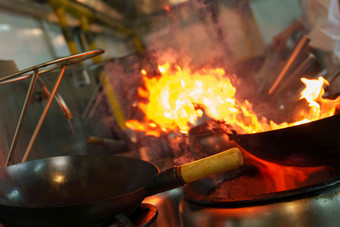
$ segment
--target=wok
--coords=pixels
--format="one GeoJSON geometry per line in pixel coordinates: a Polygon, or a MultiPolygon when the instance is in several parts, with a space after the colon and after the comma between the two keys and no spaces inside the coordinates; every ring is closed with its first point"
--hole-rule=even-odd
{"type": "Polygon", "coordinates": [[[281,129],[251,134],[247,134],[227,133],[230,139],[235,141],[238,147],[247,152],[263,160],[282,165],[295,166],[310,166],[333,165],[338,165],[340,158],[340,115],[339,114],[330,117],[300,125],[281,129]]]}
{"type": "Polygon", "coordinates": [[[234,148],[212,156],[180,166],[175,166],[159,173],[158,168],[150,163],[137,159],[107,155],[62,156],[25,162],[0,169],[0,222],[10,226],[84,226],[89,224],[108,223],[114,219],[115,215],[122,213],[128,215],[140,204],[144,197],[177,187],[212,174],[229,170],[242,165],[242,158],[238,149],[234,148]]]}

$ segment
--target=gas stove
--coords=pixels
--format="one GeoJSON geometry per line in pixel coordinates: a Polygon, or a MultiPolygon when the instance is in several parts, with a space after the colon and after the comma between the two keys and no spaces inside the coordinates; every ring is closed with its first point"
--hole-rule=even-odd
{"type": "Polygon", "coordinates": [[[145,203],[142,203],[132,214],[128,216],[128,217],[123,214],[120,214],[115,216],[115,220],[111,223],[104,225],[99,226],[101,227],[148,227],[157,226],[156,220],[158,215],[158,211],[156,207],[153,205],[145,203]]]}
{"type": "Polygon", "coordinates": [[[180,201],[179,212],[182,226],[249,226],[253,227],[278,226],[313,226],[317,227],[322,226],[340,226],[340,169],[332,167],[286,167],[275,165],[267,164],[263,167],[263,163],[252,165],[247,165],[231,173],[199,181],[189,185],[184,190],[185,194],[184,198],[180,201]]]}

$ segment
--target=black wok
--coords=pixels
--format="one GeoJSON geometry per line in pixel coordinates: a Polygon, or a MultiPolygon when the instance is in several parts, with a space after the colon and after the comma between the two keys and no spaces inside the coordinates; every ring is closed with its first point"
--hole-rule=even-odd
{"type": "Polygon", "coordinates": [[[235,141],[238,146],[243,150],[261,159],[281,165],[296,166],[310,166],[333,165],[338,165],[340,158],[340,115],[335,115],[330,117],[304,124],[265,132],[250,134],[239,134],[235,133],[231,134],[227,133],[230,139],[235,141]]]}
{"type": "Polygon", "coordinates": [[[10,226],[82,226],[90,224],[110,222],[119,213],[130,214],[141,202],[147,196],[170,189],[212,174],[236,168],[242,164],[242,159],[237,147],[213,156],[180,166],[175,166],[159,173],[158,168],[152,164],[141,160],[110,155],[63,156],[25,162],[0,169],[0,222],[10,226]]]}

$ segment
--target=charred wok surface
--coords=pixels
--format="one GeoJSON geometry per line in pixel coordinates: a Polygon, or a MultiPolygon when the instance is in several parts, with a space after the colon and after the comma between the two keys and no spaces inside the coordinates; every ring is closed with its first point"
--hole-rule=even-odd
{"type": "Polygon", "coordinates": [[[247,159],[247,164],[239,169],[235,170],[228,174],[220,175],[215,178],[209,178],[190,184],[185,187],[185,198],[192,202],[207,205],[219,206],[238,205],[264,203],[269,203],[280,200],[289,199],[295,196],[304,196],[330,186],[340,183],[340,168],[334,168],[325,166],[319,167],[292,167],[282,166],[266,162],[255,158],[254,160],[247,159]]]}

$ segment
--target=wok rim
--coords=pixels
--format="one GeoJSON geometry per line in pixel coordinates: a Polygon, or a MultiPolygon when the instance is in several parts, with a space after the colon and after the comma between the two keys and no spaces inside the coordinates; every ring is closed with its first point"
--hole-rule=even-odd
{"type": "Polygon", "coordinates": [[[266,131],[251,133],[240,134],[236,132],[235,134],[227,134],[230,136],[244,136],[257,135],[261,135],[270,133],[279,131],[281,132],[286,130],[298,128],[300,126],[306,126],[307,124],[309,125],[313,124],[312,125],[319,123],[323,121],[329,120],[331,118],[336,117],[340,117],[340,114],[334,114],[334,115],[320,119],[304,123],[298,125],[294,125],[282,128],[275,129],[266,131]]]}
{"type": "MultiPolygon", "coordinates": [[[[49,209],[68,208],[82,206],[91,206],[102,203],[112,200],[115,200],[124,197],[128,197],[134,194],[136,194],[146,189],[146,187],[147,183],[146,182],[145,186],[138,189],[134,191],[124,194],[118,196],[110,197],[104,199],[98,200],[91,202],[78,203],[62,205],[54,206],[36,206],[32,207],[28,206],[18,206],[14,205],[4,204],[0,202],[0,206],[7,207],[22,209],[49,209]]],[[[116,155],[112,154],[94,154],[96,155],[90,154],[85,154],[83,155],[71,155],[55,156],[51,157],[32,160],[20,163],[15,164],[5,167],[1,167],[0,169],[4,169],[9,168],[13,166],[21,165],[30,162],[48,160],[56,158],[78,157],[91,156],[114,156],[116,155]]],[[[140,159],[128,157],[121,156],[117,156],[115,157],[124,159],[135,160],[141,162],[150,164],[157,172],[154,176],[158,174],[160,171],[158,167],[154,164],[150,162],[140,159]]]]}

